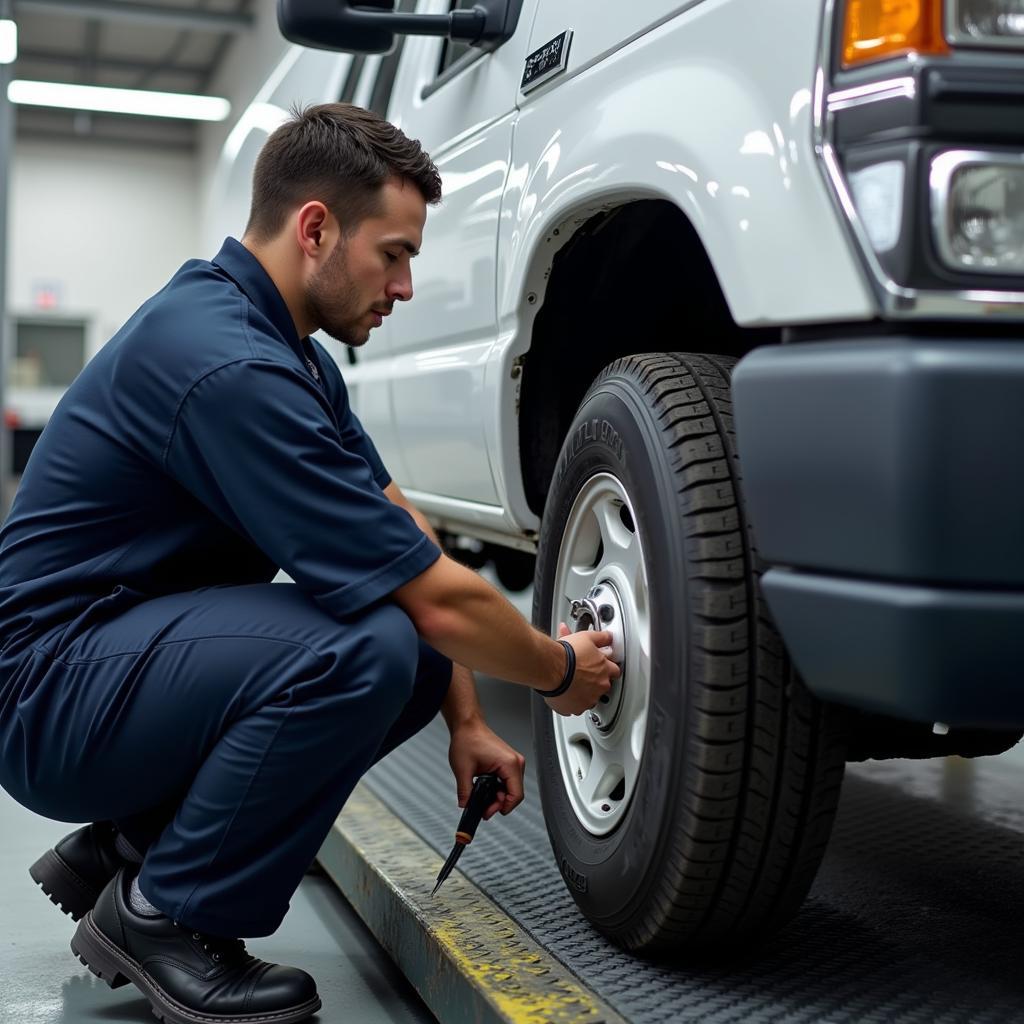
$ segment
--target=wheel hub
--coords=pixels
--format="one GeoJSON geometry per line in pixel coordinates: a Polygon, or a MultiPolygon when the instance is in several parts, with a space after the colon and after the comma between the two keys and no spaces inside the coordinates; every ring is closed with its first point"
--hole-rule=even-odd
{"type": "Polygon", "coordinates": [[[609,580],[602,580],[589,591],[586,597],[571,601],[570,616],[576,624],[576,631],[591,630],[604,630],[612,634],[611,657],[622,669],[622,674],[612,681],[611,689],[588,714],[592,726],[606,733],[613,728],[622,705],[625,680],[626,624],[623,604],[615,587],[609,580]]]}
{"type": "Polygon", "coordinates": [[[623,821],[636,788],[644,749],[651,684],[651,644],[650,595],[645,558],[634,509],[622,481],[603,471],[586,480],[568,513],[555,572],[551,630],[554,636],[561,621],[572,621],[576,629],[605,629],[613,635],[611,656],[624,670],[604,699],[582,715],[564,717],[552,713],[552,727],[563,781],[569,801],[581,825],[594,836],[607,835],[623,821]]]}

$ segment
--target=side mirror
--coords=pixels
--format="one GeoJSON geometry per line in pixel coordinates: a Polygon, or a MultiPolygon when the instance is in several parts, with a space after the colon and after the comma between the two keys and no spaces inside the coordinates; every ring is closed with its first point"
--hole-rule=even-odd
{"type": "Polygon", "coordinates": [[[314,48],[363,53],[387,53],[393,48],[396,34],[437,35],[493,50],[514,33],[523,0],[481,0],[471,9],[454,10],[444,15],[429,15],[395,12],[393,0],[278,0],[278,23],[283,36],[292,42],[314,48]]]}

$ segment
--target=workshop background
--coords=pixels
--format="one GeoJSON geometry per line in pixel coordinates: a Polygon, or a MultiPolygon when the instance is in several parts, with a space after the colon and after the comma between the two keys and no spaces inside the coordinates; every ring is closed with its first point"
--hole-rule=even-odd
{"type": "Polygon", "coordinates": [[[244,227],[247,198],[218,177],[228,137],[290,45],[280,36],[272,0],[165,0],[131,3],[120,0],[5,0],[0,15],[17,26],[17,59],[0,67],[4,80],[0,133],[7,217],[0,289],[6,284],[7,370],[3,380],[5,419],[12,436],[4,448],[14,480],[5,472],[5,498],[48,414],[75,374],[146,298],[161,287],[187,258],[213,255],[222,240],[220,227],[237,220],[236,233],[244,227]],[[97,86],[221,97],[231,105],[226,119],[213,122],[10,103],[7,96],[9,81],[97,86]],[[235,203],[226,209],[229,191],[235,203]]]}

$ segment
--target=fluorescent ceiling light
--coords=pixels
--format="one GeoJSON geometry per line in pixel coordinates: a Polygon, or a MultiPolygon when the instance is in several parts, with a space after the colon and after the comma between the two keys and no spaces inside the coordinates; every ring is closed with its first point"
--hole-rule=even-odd
{"type": "Polygon", "coordinates": [[[8,99],[15,104],[195,120],[224,121],[230,113],[230,102],[223,98],[171,93],[19,80],[9,83],[8,99]]]}
{"type": "Polygon", "coordinates": [[[0,64],[11,64],[17,59],[18,44],[17,24],[12,20],[0,19],[0,64]]]}

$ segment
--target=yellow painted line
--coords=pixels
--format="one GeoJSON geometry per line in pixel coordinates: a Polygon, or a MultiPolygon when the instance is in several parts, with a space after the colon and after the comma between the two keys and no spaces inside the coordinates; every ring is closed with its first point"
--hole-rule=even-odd
{"type": "Polygon", "coordinates": [[[623,1019],[456,869],[433,899],[430,893],[443,859],[361,783],[349,800],[319,854],[321,863],[442,1024],[626,1024],[623,1019]]]}

